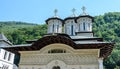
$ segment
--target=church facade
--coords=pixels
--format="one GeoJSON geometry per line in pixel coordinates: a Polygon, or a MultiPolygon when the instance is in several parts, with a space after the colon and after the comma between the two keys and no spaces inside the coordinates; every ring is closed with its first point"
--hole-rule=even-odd
{"type": "Polygon", "coordinates": [[[7,48],[3,48],[9,51],[13,52],[20,55],[19,69],[103,69],[103,60],[109,56],[112,51],[113,47],[114,47],[114,43],[107,42],[103,42],[103,38],[94,37],[94,35],[92,31],[92,23],[94,22],[94,18],[86,13],[85,11],[85,7],[83,7],[82,10],[83,10],[82,14],[81,14],[78,16],[75,15],[75,9],[71,10],[73,11],[73,14],[71,16],[64,19],[59,18],[57,15],[57,10],[55,10],[55,16],[46,20],[46,24],[48,25],[48,30],[46,35],[41,38],[37,40],[32,40],[26,41],[30,44],[27,44],[19,45],[7,48]]]}

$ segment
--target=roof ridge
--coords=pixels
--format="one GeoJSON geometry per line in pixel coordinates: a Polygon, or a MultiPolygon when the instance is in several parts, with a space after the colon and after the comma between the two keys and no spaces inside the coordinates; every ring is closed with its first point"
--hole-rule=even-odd
{"type": "Polygon", "coordinates": [[[0,35],[0,40],[2,40],[8,42],[10,44],[12,44],[2,32],[0,35]]]}

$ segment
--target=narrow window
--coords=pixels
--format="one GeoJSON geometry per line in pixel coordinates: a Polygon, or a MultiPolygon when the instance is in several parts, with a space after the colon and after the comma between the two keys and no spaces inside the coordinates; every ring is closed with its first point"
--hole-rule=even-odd
{"type": "Polygon", "coordinates": [[[54,32],[54,23],[53,25],[53,34],[54,32]]]}
{"type": "Polygon", "coordinates": [[[13,54],[9,53],[8,60],[9,62],[11,59],[11,55],[13,54]]]}
{"type": "Polygon", "coordinates": [[[85,21],[83,24],[83,29],[85,32],[85,21]]]}
{"type": "Polygon", "coordinates": [[[79,31],[81,31],[80,26],[81,28],[81,24],[79,24],[79,31]]]}
{"type": "Polygon", "coordinates": [[[71,27],[71,35],[75,35],[72,33],[74,32],[73,29],[73,24],[71,27]]]}
{"type": "Polygon", "coordinates": [[[88,23],[88,28],[90,31],[90,23],[88,23]]]}
{"type": "Polygon", "coordinates": [[[4,55],[4,59],[8,58],[7,57],[7,52],[5,51],[4,55]]]}

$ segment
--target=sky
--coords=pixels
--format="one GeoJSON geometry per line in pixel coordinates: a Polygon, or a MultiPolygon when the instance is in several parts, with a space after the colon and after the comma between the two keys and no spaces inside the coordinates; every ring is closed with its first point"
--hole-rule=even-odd
{"type": "Polygon", "coordinates": [[[0,21],[18,21],[32,23],[40,24],[44,24],[46,19],[47,19],[54,16],[54,10],[57,9],[58,11],[57,15],[61,18],[63,19],[70,16],[71,14],[72,16],[72,11],[70,11],[74,8],[76,9],[75,13],[77,14],[75,15],[80,15],[82,12],[81,8],[84,6],[86,7],[86,13],[87,13],[92,16],[94,16],[103,15],[104,13],[111,12],[120,12],[120,0],[0,0],[0,21]]]}

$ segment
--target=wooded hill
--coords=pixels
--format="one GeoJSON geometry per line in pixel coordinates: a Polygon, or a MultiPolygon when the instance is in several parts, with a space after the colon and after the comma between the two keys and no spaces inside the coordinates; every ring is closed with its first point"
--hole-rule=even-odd
{"type": "MultiPolygon", "coordinates": [[[[104,65],[106,69],[118,69],[116,68],[120,67],[120,12],[108,12],[110,13],[106,13],[103,15],[95,16],[95,19],[93,25],[93,31],[95,36],[104,38],[105,41],[110,42],[115,42],[115,47],[113,51],[111,56],[108,59],[104,60],[104,65]]],[[[3,32],[8,39],[14,44],[21,44],[25,43],[25,40],[30,40],[37,39],[41,38],[45,33],[46,35],[47,30],[47,26],[46,24],[40,25],[30,23],[18,22],[0,22],[0,32],[3,32]]]]}
{"type": "Polygon", "coordinates": [[[15,30],[22,28],[26,28],[36,26],[37,24],[30,23],[22,22],[9,21],[7,22],[0,22],[0,33],[1,31],[6,33],[7,32],[13,32],[15,30]]]}

